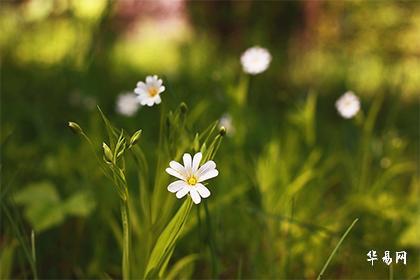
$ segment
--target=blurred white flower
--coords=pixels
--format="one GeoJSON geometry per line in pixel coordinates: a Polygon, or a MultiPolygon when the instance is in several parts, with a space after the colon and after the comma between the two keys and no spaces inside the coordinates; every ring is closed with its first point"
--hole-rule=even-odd
{"type": "Polygon", "coordinates": [[[264,72],[268,67],[272,59],[271,55],[267,49],[256,46],[246,50],[242,55],[240,60],[243,68],[243,71],[249,74],[255,75],[264,72]]]}
{"type": "Polygon", "coordinates": [[[337,100],[335,105],[337,109],[341,116],[347,119],[354,117],[358,112],[360,109],[360,101],[358,97],[351,91],[349,91],[345,93],[337,100]]]}
{"type": "Polygon", "coordinates": [[[141,105],[154,106],[152,105],[157,104],[161,103],[160,93],[161,93],[166,90],[164,85],[163,87],[163,83],[161,78],[160,80],[157,75],[152,75],[154,76],[147,76],[146,79],[146,83],[142,82],[138,82],[136,87],[134,91],[137,95],[137,99],[140,103],[141,105]]]}
{"type": "Polygon", "coordinates": [[[136,95],[130,92],[126,92],[128,93],[123,93],[117,96],[116,111],[120,114],[126,116],[133,116],[137,111],[139,107],[139,104],[136,95]]]}
{"type": "Polygon", "coordinates": [[[206,198],[210,196],[210,191],[201,182],[217,176],[219,171],[216,168],[216,163],[213,161],[208,161],[200,167],[199,167],[202,156],[200,152],[195,154],[193,158],[187,152],[183,156],[183,160],[184,166],[175,161],[171,161],[166,171],[169,174],[180,179],[169,184],[167,188],[169,192],[176,193],[176,198],[181,198],[189,193],[194,203],[198,205],[201,201],[201,198],[206,198]]]}
{"type": "Polygon", "coordinates": [[[219,128],[224,127],[226,130],[226,134],[229,135],[233,135],[235,131],[235,129],[233,125],[233,121],[231,116],[229,114],[225,113],[226,114],[223,114],[219,120],[219,128]]]}

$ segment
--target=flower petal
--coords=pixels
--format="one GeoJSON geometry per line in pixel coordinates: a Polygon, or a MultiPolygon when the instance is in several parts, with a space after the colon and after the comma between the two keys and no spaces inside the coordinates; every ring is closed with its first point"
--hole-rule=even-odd
{"type": "Polygon", "coordinates": [[[192,199],[195,204],[199,204],[201,202],[201,198],[198,192],[195,188],[191,188],[190,193],[192,199]]]}
{"type": "Polygon", "coordinates": [[[179,199],[185,196],[190,190],[188,186],[184,186],[183,188],[179,190],[176,194],[176,197],[179,199]]]}
{"type": "Polygon", "coordinates": [[[177,192],[183,188],[183,187],[187,187],[187,184],[182,180],[178,180],[174,182],[172,182],[172,183],[168,185],[167,190],[168,188],[168,191],[173,193],[177,192]]]}
{"type": "Polygon", "coordinates": [[[144,82],[140,81],[139,81],[136,86],[138,88],[146,90],[146,84],[144,82]]]}
{"type": "Polygon", "coordinates": [[[186,177],[179,173],[175,170],[171,168],[166,168],[165,172],[166,171],[169,174],[182,180],[186,180],[186,177]]]}
{"type": "Polygon", "coordinates": [[[159,87],[158,93],[161,93],[165,91],[165,86],[159,86],[158,89],[159,87]]]}
{"type": "Polygon", "coordinates": [[[171,161],[169,164],[170,168],[171,168],[180,174],[180,175],[185,176],[186,176],[186,174],[184,166],[183,166],[179,163],[175,161],[171,161]]]}
{"type": "Polygon", "coordinates": [[[197,183],[195,186],[196,191],[197,190],[201,197],[206,198],[210,196],[211,194],[208,188],[206,187],[202,184],[201,183],[197,183]]]}
{"type": "Polygon", "coordinates": [[[136,97],[139,102],[145,101],[148,97],[146,94],[147,93],[140,93],[139,95],[138,93],[136,97]]]}
{"type": "Polygon", "coordinates": [[[202,154],[203,153],[199,152],[195,154],[193,158],[192,167],[192,172],[195,173],[197,172],[198,168],[202,158],[202,154]]]}
{"type": "Polygon", "coordinates": [[[147,90],[146,88],[138,87],[136,88],[135,88],[134,92],[137,94],[147,94],[147,90]]]}
{"type": "Polygon", "coordinates": [[[148,103],[148,99],[146,98],[141,98],[143,99],[138,99],[140,100],[140,104],[144,106],[145,105],[148,103]]]}
{"type": "Polygon", "coordinates": [[[160,95],[156,95],[154,99],[154,101],[156,104],[160,104],[161,103],[161,99],[160,95]]]}
{"type": "Polygon", "coordinates": [[[147,105],[150,107],[154,105],[154,100],[151,98],[147,100],[147,105]]]}
{"type": "Polygon", "coordinates": [[[217,176],[218,176],[219,173],[218,170],[214,169],[213,169],[206,171],[206,172],[198,177],[198,182],[202,182],[211,178],[213,178],[217,176]]]}
{"type": "Polygon", "coordinates": [[[190,175],[191,173],[192,158],[190,154],[189,153],[185,153],[183,156],[183,161],[184,165],[187,175],[190,175]]]}
{"type": "Polygon", "coordinates": [[[152,83],[154,79],[153,80],[153,76],[147,76],[146,79],[146,84],[148,84],[152,83]]]}
{"type": "Polygon", "coordinates": [[[208,161],[200,167],[198,171],[197,172],[197,176],[200,176],[208,171],[216,168],[216,164],[215,162],[210,160],[211,161],[208,161]]]}

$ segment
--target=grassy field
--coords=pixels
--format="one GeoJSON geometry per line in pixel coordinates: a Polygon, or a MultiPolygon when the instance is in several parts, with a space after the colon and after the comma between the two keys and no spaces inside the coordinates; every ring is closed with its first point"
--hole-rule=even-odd
{"type": "Polygon", "coordinates": [[[220,1],[60,1],[1,1],[0,18],[1,84],[1,160],[0,279],[115,279],[220,279],[420,279],[419,144],[420,42],[420,1],[220,1]],[[406,263],[397,258],[397,252],[406,252],[406,263]],[[251,47],[259,47],[256,52],[245,54],[251,47]],[[392,260],[387,263],[386,250],[392,260]]]}

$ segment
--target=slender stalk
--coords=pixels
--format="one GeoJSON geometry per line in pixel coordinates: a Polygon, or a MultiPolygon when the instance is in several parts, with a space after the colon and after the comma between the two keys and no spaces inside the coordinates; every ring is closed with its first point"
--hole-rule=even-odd
{"type": "Polygon", "coordinates": [[[240,78],[239,83],[237,87],[235,95],[236,99],[236,102],[239,107],[243,107],[246,103],[248,97],[248,93],[249,89],[250,79],[249,75],[243,74],[240,78]]]}
{"type": "MultiPolygon", "coordinates": [[[[18,216],[13,217],[5,203],[1,204],[3,212],[4,212],[7,218],[8,218],[14,232],[19,242],[30,265],[30,266],[34,280],[38,279],[36,266],[35,264],[28,246],[27,241],[23,236],[22,231],[18,225],[17,223],[19,222],[19,218],[15,218],[18,216]]],[[[21,270],[25,273],[24,278],[27,278],[25,268],[21,270]]]]}
{"type": "Polygon", "coordinates": [[[207,231],[209,239],[209,245],[211,254],[212,264],[212,278],[216,279],[219,278],[218,275],[218,269],[217,256],[213,233],[212,227],[211,225],[210,214],[208,209],[207,202],[203,202],[204,206],[207,226],[207,231]]]}
{"type": "Polygon", "coordinates": [[[394,279],[393,267],[392,263],[389,267],[389,279],[392,280],[394,279]]]}
{"type": "Polygon", "coordinates": [[[361,167],[360,173],[360,177],[358,187],[358,192],[366,188],[370,171],[369,168],[371,160],[371,154],[369,148],[374,128],[379,111],[383,102],[384,98],[383,93],[375,99],[371,108],[367,116],[366,121],[363,128],[363,133],[361,143],[361,147],[362,151],[360,168],[361,167]]]}
{"type": "Polygon", "coordinates": [[[121,212],[123,231],[123,254],[122,258],[123,274],[123,279],[126,280],[130,279],[130,230],[128,212],[128,201],[126,200],[121,202],[121,212]]]}
{"type": "Polygon", "coordinates": [[[317,278],[317,280],[320,280],[322,276],[332,259],[335,254],[339,248],[346,237],[358,220],[358,218],[356,218],[348,228],[341,238],[332,252],[327,260],[317,278]]]}
{"type": "Polygon", "coordinates": [[[31,234],[31,244],[32,254],[32,258],[34,265],[34,279],[38,279],[37,275],[36,264],[36,254],[35,237],[35,233],[32,229],[31,234]]]}

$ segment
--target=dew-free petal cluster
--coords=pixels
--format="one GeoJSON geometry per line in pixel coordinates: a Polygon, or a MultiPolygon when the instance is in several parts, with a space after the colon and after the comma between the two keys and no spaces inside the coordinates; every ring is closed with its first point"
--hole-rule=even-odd
{"type": "Polygon", "coordinates": [[[345,93],[337,100],[335,105],[340,115],[344,118],[349,119],[353,117],[357,114],[360,109],[360,102],[359,98],[351,91],[349,91],[345,93]]]}
{"type": "Polygon", "coordinates": [[[134,91],[137,95],[138,102],[142,105],[146,105],[150,107],[156,104],[161,104],[161,99],[160,94],[165,91],[165,87],[161,78],[160,80],[156,74],[152,76],[147,76],[145,82],[141,81],[137,83],[137,86],[134,91]]]}
{"type": "Polygon", "coordinates": [[[126,116],[133,116],[137,111],[139,107],[139,102],[138,104],[137,98],[135,94],[131,92],[126,92],[128,93],[123,93],[119,95],[118,95],[117,99],[116,110],[119,114],[126,116]]]}
{"type": "Polygon", "coordinates": [[[269,66],[271,62],[272,58],[270,53],[267,49],[260,47],[256,46],[246,50],[242,55],[240,60],[242,65],[243,71],[249,74],[255,75],[264,72],[269,66]]]}
{"type": "Polygon", "coordinates": [[[171,161],[168,168],[166,170],[167,173],[179,179],[176,181],[168,185],[168,191],[176,194],[176,198],[181,198],[189,193],[194,203],[199,204],[202,198],[207,198],[211,194],[209,190],[202,182],[217,176],[219,172],[216,168],[216,163],[210,160],[200,166],[200,164],[202,157],[202,153],[198,152],[193,157],[188,153],[183,154],[183,165],[175,161],[171,161]]]}

